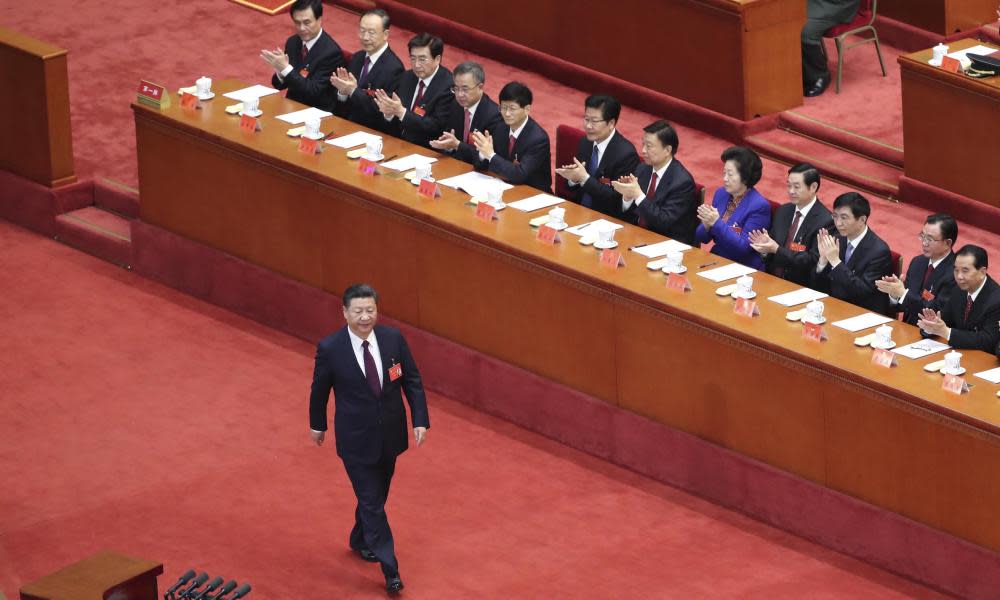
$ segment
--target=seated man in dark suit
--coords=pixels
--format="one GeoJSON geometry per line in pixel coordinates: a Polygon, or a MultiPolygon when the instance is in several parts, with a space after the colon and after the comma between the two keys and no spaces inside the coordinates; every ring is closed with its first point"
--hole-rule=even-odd
{"type": "Polygon", "coordinates": [[[831,82],[831,75],[828,69],[827,57],[822,47],[824,32],[841,23],[848,23],[853,20],[859,8],[860,0],[807,0],[807,21],[801,32],[803,85],[804,95],[808,97],[818,96],[824,92],[831,82]]]}
{"type": "Polygon", "coordinates": [[[585,101],[584,124],[585,138],[580,141],[574,163],[556,168],[555,173],[566,179],[569,185],[576,189],[576,196],[573,200],[579,204],[617,218],[624,218],[621,194],[612,187],[611,182],[634,173],[639,163],[639,157],[632,143],[616,131],[616,125],[620,115],[621,105],[615,98],[605,95],[591,95],[585,101]]]}
{"type": "Polygon", "coordinates": [[[438,126],[442,133],[437,139],[430,142],[432,148],[452,154],[457,158],[474,165],[480,162],[478,151],[472,143],[472,134],[476,131],[487,131],[494,132],[502,122],[497,104],[484,93],[485,73],[481,65],[472,61],[466,61],[455,67],[453,79],[452,95],[442,95],[437,101],[445,104],[445,108],[439,111],[435,106],[430,112],[443,115],[443,119],[438,126]]]}
{"type": "Polygon", "coordinates": [[[820,172],[807,162],[794,165],[788,172],[787,187],[790,202],[781,206],[775,211],[769,231],[760,230],[751,232],[749,238],[752,248],[764,257],[766,272],[804,286],[809,286],[812,272],[818,260],[817,234],[820,229],[831,231],[834,226],[830,211],[818,200],[817,194],[821,184],[820,172]],[[777,240],[783,241],[780,246],[777,240]]]}
{"type": "Polygon", "coordinates": [[[699,201],[692,176],[675,156],[679,143],[678,134],[666,120],[658,120],[645,127],[641,151],[643,163],[638,166],[634,175],[629,175],[612,182],[613,189],[622,195],[622,213],[628,221],[689,245],[695,245],[695,231],[698,225],[697,208],[699,201]]]}
{"type": "Polygon", "coordinates": [[[322,28],[323,5],[321,0],[296,0],[289,10],[297,32],[286,41],[284,50],[261,50],[261,58],[275,69],[271,84],[277,89],[287,89],[287,98],[324,110],[332,109],[330,77],[333,72],[344,64],[341,48],[322,28]]]}
{"type": "Polygon", "coordinates": [[[867,223],[870,212],[870,205],[866,198],[856,192],[848,192],[838,197],[833,204],[833,220],[838,232],[836,236],[822,229],[818,232],[818,262],[812,274],[812,288],[826,292],[832,296],[882,314],[888,313],[888,298],[875,288],[875,282],[891,272],[891,253],[886,243],[867,227],[867,223]]]}
{"type": "Polygon", "coordinates": [[[372,9],[363,13],[360,20],[359,33],[361,51],[353,53],[348,69],[339,68],[329,80],[336,89],[336,102],[338,113],[344,115],[352,121],[368,128],[385,131],[389,128],[374,99],[375,91],[379,89],[392,89],[404,70],[402,63],[389,46],[390,17],[383,9],[372,9]]]}
{"type": "Polygon", "coordinates": [[[946,305],[948,298],[956,286],[954,275],[955,256],[953,250],[958,233],[958,226],[954,218],[945,214],[936,214],[928,216],[919,237],[923,253],[913,258],[909,265],[904,282],[894,275],[887,276],[876,282],[877,288],[888,296],[892,305],[902,309],[905,322],[916,325],[922,310],[946,305]]]}
{"type": "Polygon", "coordinates": [[[1000,339],[1000,286],[987,274],[988,254],[982,247],[969,244],[962,247],[955,255],[954,276],[958,288],[941,307],[940,311],[929,308],[922,309],[917,325],[925,335],[937,335],[955,349],[976,349],[994,353],[1000,339]]]}
{"type": "Polygon", "coordinates": [[[388,124],[388,133],[418,145],[429,147],[429,141],[438,138],[442,132],[437,128],[442,119],[441,115],[426,115],[432,106],[439,110],[447,107],[445,103],[435,101],[442,96],[450,95],[453,82],[452,72],[441,65],[444,45],[441,39],[425,32],[413,37],[408,44],[411,69],[400,77],[390,95],[385,90],[379,89],[375,92],[375,101],[388,124]]]}
{"type": "Polygon", "coordinates": [[[484,167],[498,175],[507,182],[516,185],[525,184],[551,194],[552,182],[550,144],[549,135],[529,116],[533,99],[531,90],[521,82],[510,82],[501,89],[499,96],[499,109],[503,122],[496,127],[495,132],[485,131],[472,131],[472,138],[484,167]]]}

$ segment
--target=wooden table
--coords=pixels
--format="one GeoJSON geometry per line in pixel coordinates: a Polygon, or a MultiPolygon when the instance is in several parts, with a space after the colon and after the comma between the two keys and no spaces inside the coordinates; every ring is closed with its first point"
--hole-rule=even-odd
{"type": "MultiPolygon", "coordinates": [[[[528,0],[506,0],[501,7],[491,2],[455,2],[451,0],[400,0],[404,4],[557,57],[742,120],[779,112],[802,104],[800,32],[806,17],[803,0],[577,0],[571,3],[528,0]]],[[[390,9],[394,2],[379,2],[390,9]]]]}
{"type": "MultiPolygon", "coordinates": [[[[261,99],[265,130],[254,135],[242,133],[220,97],[192,113],[174,106],[163,113],[135,104],[142,220],[336,294],[355,281],[370,281],[381,293],[380,306],[386,314],[619,406],[995,550],[1000,550],[1000,520],[993,517],[1000,502],[1000,409],[997,387],[977,379],[971,393],[958,397],[940,390],[942,377],[920,369],[941,355],[887,369],[870,364],[871,350],[853,346],[854,335],[827,325],[828,342],[805,341],[799,324],[785,320],[786,309],[765,299],[796,286],[760,273],[755,277],[762,315],[752,319],[733,314],[733,300],[715,295],[716,284],[694,275],[700,264],[728,262],[695,248],[684,254],[694,290],[684,294],[666,290],[664,274],[645,269],[645,258],[626,250],[627,267],[615,271],[599,265],[597,252],[567,233],[563,242],[549,247],[536,240],[527,215],[509,207],[492,223],[477,220],[465,194],[445,188],[441,199],[423,199],[405,179],[362,175],[342,151],[329,146],[319,158],[299,153],[284,124],[271,118],[301,106],[275,95],[261,99]]],[[[627,225],[617,236],[622,248],[664,239],[651,232],[627,225]]],[[[998,366],[994,356],[968,351],[962,361],[971,373],[998,366]]],[[[438,179],[468,171],[470,166],[444,157],[433,166],[438,179]]],[[[831,322],[864,311],[831,298],[826,307],[831,322]]],[[[566,202],[568,223],[577,224],[600,215],[566,202]]],[[[345,135],[358,127],[332,117],[324,120],[324,131],[345,135]]],[[[384,154],[401,156],[419,149],[387,137],[384,154]]],[[[920,339],[916,329],[897,322],[895,338],[900,345],[920,339]]],[[[507,202],[537,193],[519,186],[504,195],[507,202]]],[[[228,80],[219,84],[219,93],[243,86],[228,80]]]]}
{"type": "Polygon", "coordinates": [[[996,19],[997,0],[879,0],[878,5],[878,14],[942,35],[946,35],[977,28],[996,19]]]}
{"type": "MultiPolygon", "coordinates": [[[[1000,154],[1000,77],[976,79],[960,74],[946,72],[927,63],[933,52],[929,49],[898,57],[901,70],[905,157],[904,171],[906,176],[996,207],[1000,207],[1000,189],[997,158],[1000,154]]],[[[966,39],[949,44],[950,51],[963,50],[981,43],[975,40],[966,39]]]]}
{"type": "Polygon", "coordinates": [[[93,600],[101,598],[113,598],[117,600],[157,600],[158,596],[156,577],[163,572],[162,563],[135,558],[108,551],[104,551],[26,585],[20,591],[20,600],[93,600]]]}

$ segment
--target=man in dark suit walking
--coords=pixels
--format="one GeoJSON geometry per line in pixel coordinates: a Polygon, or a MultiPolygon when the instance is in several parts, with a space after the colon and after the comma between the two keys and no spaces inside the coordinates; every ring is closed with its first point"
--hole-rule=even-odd
{"type": "Polygon", "coordinates": [[[821,183],[820,173],[815,167],[807,163],[800,163],[790,168],[787,178],[787,186],[790,202],[779,207],[774,213],[769,231],[759,230],[750,233],[749,240],[752,248],[764,257],[766,272],[807,287],[818,259],[817,235],[820,229],[832,232],[833,222],[830,211],[819,201],[817,196],[821,183]]]}
{"type": "Polygon", "coordinates": [[[494,132],[486,131],[473,131],[472,137],[481,161],[480,168],[494,172],[507,182],[516,185],[524,184],[551,194],[552,182],[550,144],[549,135],[530,116],[533,94],[527,86],[519,82],[510,82],[501,89],[499,96],[499,109],[503,122],[497,125],[494,132]]]}
{"type": "Polygon", "coordinates": [[[888,245],[867,226],[870,209],[868,200],[856,192],[848,192],[835,199],[833,207],[833,220],[839,235],[835,236],[822,229],[818,232],[818,261],[812,275],[812,287],[840,299],[882,314],[888,314],[888,298],[875,288],[875,282],[891,272],[891,253],[888,245]]]}
{"type": "Polygon", "coordinates": [[[430,424],[425,396],[419,372],[405,340],[399,330],[377,324],[377,293],[369,285],[360,284],[349,287],[343,294],[343,310],[346,326],[322,340],[317,348],[309,408],[311,435],[317,445],[323,445],[327,428],[327,406],[331,388],[335,396],[334,424],[336,449],[343,462],[357,498],[354,527],[349,538],[350,547],[365,560],[380,563],[388,591],[393,594],[403,588],[385,507],[397,457],[408,448],[406,416],[401,394],[405,393],[410,409],[416,446],[424,442],[430,424]]]}
{"type": "Polygon", "coordinates": [[[453,80],[452,72],[441,65],[444,47],[443,40],[426,32],[413,37],[408,44],[411,69],[401,76],[393,90],[376,90],[374,99],[388,124],[388,133],[424,147],[429,147],[430,140],[437,139],[442,133],[438,126],[446,118],[441,112],[448,107],[445,102],[437,102],[438,98],[451,95],[453,80]],[[433,108],[437,113],[428,115],[433,108]]]}
{"type": "Polygon", "coordinates": [[[937,335],[955,349],[976,349],[991,353],[996,351],[1000,336],[1000,286],[987,274],[988,255],[985,249],[968,243],[955,254],[954,273],[957,289],[937,311],[934,307],[922,309],[917,325],[925,336],[937,335]]]}
{"type": "Polygon", "coordinates": [[[343,54],[339,46],[322,28],[323,5],[321,0],[296,0],[289,10],[297,33],[287,39],[284,51],[261,49],[261,58],[275,70],[271,84],[277,89],[287,89],[287,98],[324,110],[332,110],[330,76],[338,68],[344,65],[343,54]]]}
{"type": "Polygon", "coordinates": [[[438,127],[442,134],[436,139],[430,141],[430,146],[434,149],[452,154],[456,158],[476,166],[481,161],[472,140],[473,131],[481,131],[495,132],[502,121],[497,104],[484,93],[485,73],[481,65],[470,60],[454,67],[452,94],[440,96],[437,101],[445,104],[443,109],[431,108],[433,113],[443,115],[438,127]]]}
{"type": "Polygon", "coordinates": [[[621,194],[612,187],[611,182],[634,173],[640,161],[634,145],[615,130],[622,106],[615,98],[605,95],[591,95],[585,101],[584,124],[585,138],[581,139],[573,164],[563,166],[555,169],[556,174],[565,178],[570,186],[576,190],[575,202],[614,217],[624,219],[621,194]]]}
{"type": "Polygon", "coordinates": [[[388,131],[388,126],[374,99],[376,91],[392,89],[404,71],[404,66],[389,46],[390,17],[383,9],[371,9],[362,14],[359,26],[359,37],[361,50],[353,54],[348,68],[338,68],[329,80],[336,90],[336,100],[337,112],[354,122],[375,130],[388,131]]]}
{"type": "Polygon", "coordinates": [[[803,86],[804,95],[808,97],[817,96],[825,92],[831,81],[831,75],[828,69],[827,57],[822,47],[824,32],[841,23],[849,23],[855,16],[859,8],[860,0],[807,0],[807,21],[801,33],[803,86]]]}
{"type": "Polygon", "coordinates": [[[923,253],[911,259],[904,282],[894,275],[886,276],[876,282],[877,288],[888,296],[892,305],[902,309],[905,322],[916,325],[923,308],[935,308],[946,305],[949,297],[956,287],[954,275],[955,256],[953,250],[958,233],[958,225],[954,218],[945,214],[935,214],[927,217],[919,237],[923,253]]]}

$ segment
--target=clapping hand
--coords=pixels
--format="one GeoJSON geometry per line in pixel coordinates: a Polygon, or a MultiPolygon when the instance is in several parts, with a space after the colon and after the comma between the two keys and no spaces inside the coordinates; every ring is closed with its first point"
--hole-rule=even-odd
{"type": "Polygon", "coordinates": [[[892,298],[897,300],[903,297],[906,290],[902,281],[895,275],[888,275],[874,282],[876,287],[879,291],[887,294],[892,298]]]}
{"type": "Polygon", "coordinates": [[[272,50],[262,49],[260,53],[260,57],[280,74],[289,64],[289,60],[288,55],[284,53],[281,49],[277,48],[272,50]]]}
{"type": "Polygon", "coordinates": [[[443,133],[437,140],[431,140],[429,143],[431,147],[438,150],[449,151],[456,149],[460,143],[454,133],[453,129],[443,133]]]}
{"type": "Polygon", "coordinates": [[[492,138],[489,132],[482,132],[478,131],[473,131],[471,135],[473,144],[475,145],[480,154],[481,154],[488,159],[492,157],[495,152],[492,138]]]}
{"type": "Polygon", "coordinates": [[[377,89],[374,96],[374,100],[378,108],[383,115],[387,117],[396,117],[402,119],[405,114],[405,109],[399,97],[395,92],[390,97],[383,89],[377,89]]]}
{"type": "Polygon", "coordinates": [[[623,199],[627,201],[632,201],[639,197],[642,193],[637,177],[633,174],[621,176],[618,180],[612,182],[611,184],[615,191],[622,195],[623,199]]]}
{"type": "Polygon", "coordinates": [[[703,204],[698,205],[697,212],[697,216],[704,226],[706,230],[711,228],[717,222],[720,217],[718,210],[710,204],[703,204]]]}
{"type": "Polygon", "coordinates": [[[940,336],[946,339],[949,337],[950,329],[943,320],[940,312],[925,307],[921,312],[916,325],[925,333],[940,336]]]}
{"type": "Polygon", "coordinates": [[[825,229],[819,229],[817,239],[819,250],[819,255],[818,266],[823,269],[828,264],[835,267],[840,263],[839,253],[840,254],[839,240],[825,229]]]}
{"type": "Polygon", "coordinates": [[[761,229],[752,231],[748,234],[748,240],[752,249],[761,254],[773,254],[777,252],[779,245],[770,236],[766,230],[761,229]]]}
{"type": "Polygon", "coordinates": [[[331,75],[330,80],[331,84],[337,89],[339,93],[349,97],[357,87],[357,78],[344,67],[339,67],[334,74],[331,75]]]}
{"type": "Polygon", "coordinates": [[[587,179],[588,175],[585,165],[576,158],[574,156],[573,164],[563,166],[555,169],[555,173],[570,181],[578,184],[583,182],[587,179]]]}

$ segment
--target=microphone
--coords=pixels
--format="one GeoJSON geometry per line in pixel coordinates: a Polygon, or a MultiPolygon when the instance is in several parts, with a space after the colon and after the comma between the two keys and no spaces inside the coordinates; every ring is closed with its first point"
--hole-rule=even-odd
{"type": "Polygon", "coordinates": [[[210,600],[216,600],[220,599],[234,589],[237,585],[237,580],[230,580],[222,586],[216,596],[210,600]]]}
{"type": "Polygon", "coordinates": [[[211,592],[221,585],[224,581],[222,577],[217,576],[209,582],[206,588],[201,591],[198,595],[193,597],[193,600],[202,600],[211,592]]]}
{"type": "Polygon", "coordinates": [[[194,579],[186,590],[177,597],[182,598],[190,595],[193,590],[201,586],[207,580],[209,576],[206,572],[202,572],[198,577],[194,579]]]}
{"type": "Polygon", "coordinates": [[[196,573],[194,570],[189,570],[182,575],[181,575],[177,582],[164,594],[169,595],[174,593],[178,589],[188,583],[191,579],[195,577],[196,573]]]}
{"type": "Polygon", "coordinates": [[[245,596],[250,593],[251,589],[251,585],[248,583],[243,583],[240,587],[236,589],[233,596],[228,600],[237,600],[245,596]]]}

